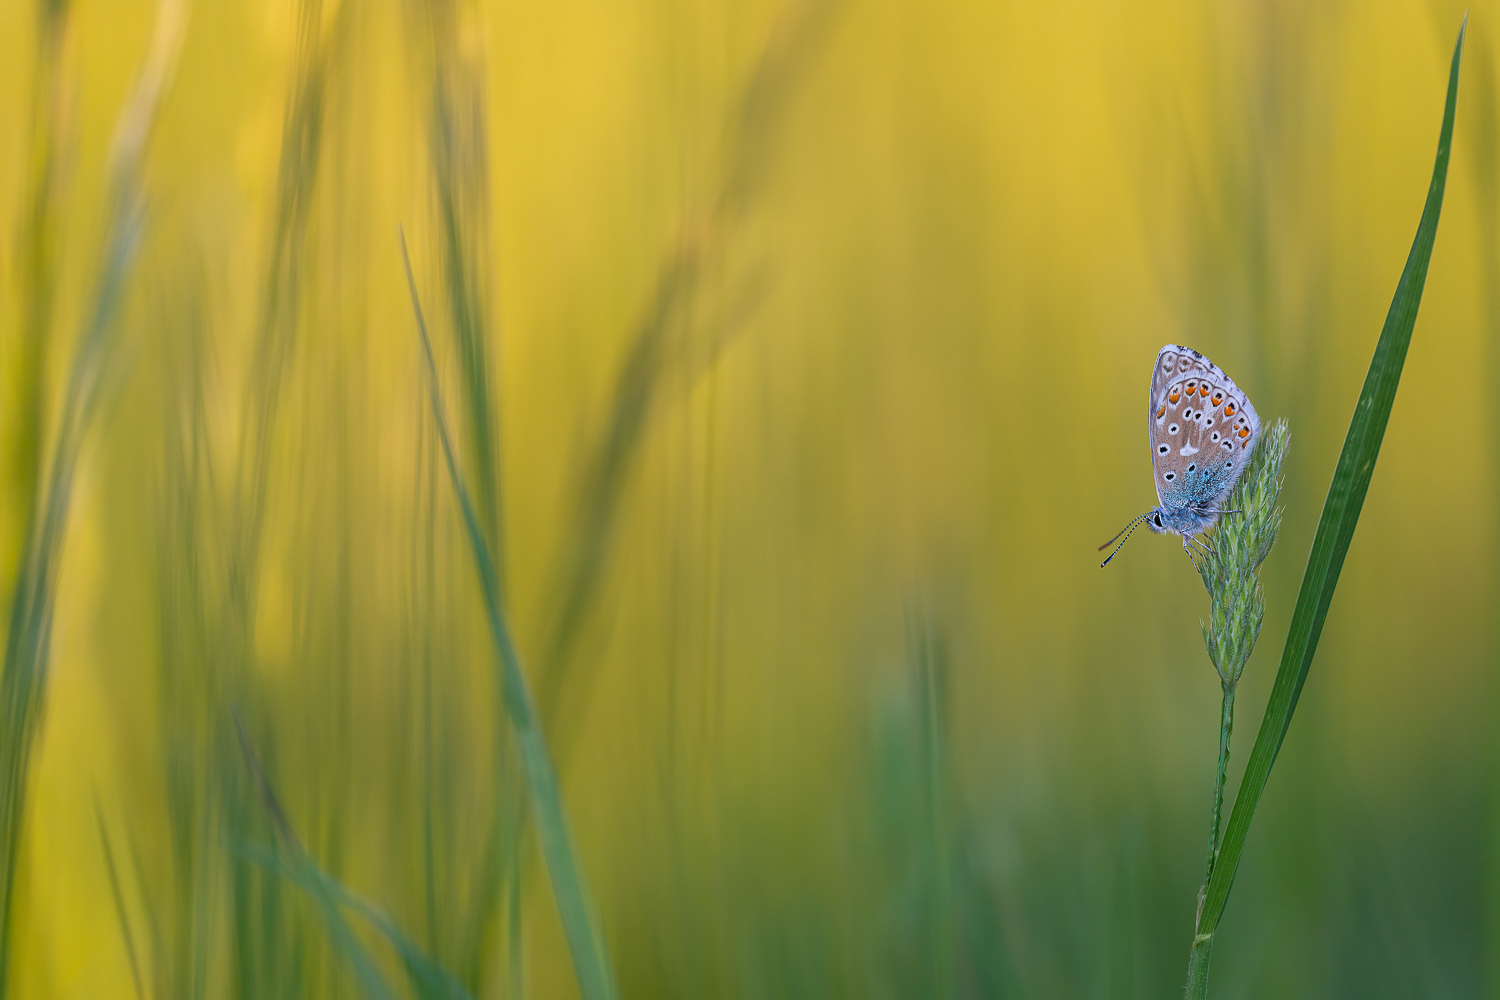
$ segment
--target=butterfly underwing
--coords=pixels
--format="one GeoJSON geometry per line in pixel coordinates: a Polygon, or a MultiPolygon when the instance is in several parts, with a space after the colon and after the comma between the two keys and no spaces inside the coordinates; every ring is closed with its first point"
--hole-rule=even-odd
{"type": "Polygon", "coordinates": [[[1216,524],[1224,503],[1248,461],[1261,430],[1259,418],[1249,400],[1229,376],[1200,352],[1180,345],[1168,344],[1161,348],[1154,363],[1148,398],[1148,438],[1159,505],[1132,522],[1122,534],[1126,534],[1143,520],[1152,531],[1180,534],[1186,549],[1193,536],[1216,524]]]}

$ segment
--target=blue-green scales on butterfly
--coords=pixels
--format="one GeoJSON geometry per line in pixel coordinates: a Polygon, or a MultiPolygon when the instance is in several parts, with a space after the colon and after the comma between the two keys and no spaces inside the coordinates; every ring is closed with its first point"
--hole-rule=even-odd
{"type": "Polygon", "coordinates": [[[1221,509],[1248,461],[1261,430],[1259,419],[1249,400],[1229,376],[1198,351],[1168,343],[1157,355],[1150,383],[1148,429],[1154,480],[1160,504],[1135,519],[1099,550],[1121,540],[1101,566],[1106,565],[1142,521],[1154,532],[1181,535],[1183,547],[1192,558],[1194,545],[1205,548],[1195,536],[1213,526],[1221,515],[1236,512],[1221,509]]]}

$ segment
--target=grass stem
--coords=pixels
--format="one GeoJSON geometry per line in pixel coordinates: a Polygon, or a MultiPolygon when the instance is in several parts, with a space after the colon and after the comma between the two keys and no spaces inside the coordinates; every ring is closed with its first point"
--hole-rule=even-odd
{"type": "Polygon", "coordinates": [[[436,366],[403,235],[401,239],[402,255],[428,374],[431,404],[439,441],[459,504],[482,587],[487,618],[500,661],[501,689],[519,754],[540,845],[584,1000],[613,1000],[618,995],[564,815],[558,779],[531,694],[500,603],[499,576],[480,520],[456,460],[442,407],[436,366]]]}
{"type": "Polygon", "coordinates": [[[1223,687],[1219,750],[1211,817],[1211,823],[1203,890],[1200,894],[1200,904],[1212,876],[1214,864],[1217,857],[1225,781],[1229,758],[1236,685],[1225,683],[1223,687]]]}

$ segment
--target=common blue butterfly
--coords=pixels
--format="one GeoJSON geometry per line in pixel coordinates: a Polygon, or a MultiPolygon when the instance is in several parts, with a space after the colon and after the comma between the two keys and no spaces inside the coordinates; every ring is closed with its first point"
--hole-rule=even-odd
{"type": "Polygon", "coordinates": [[[1236,512],[1221,509],[1250,457],[1261,430],[1259,419],[1249,400],[1229,376],[1198,351],[1168,343],[1157,355],[1150,384],[1148,426],[1154,480],[1160,505],[1137,517],[1110,541],[1099,547],[1101,551],[1124,536],[1101,567],[1112,559],[1137,525],[1144,521],[1153,533],[1178,533],[1191,559],[1193,554],[1190,542],[1202,547],[1203,543],[1192,537],[1214,525],[1221,514],[1236,512]]]}

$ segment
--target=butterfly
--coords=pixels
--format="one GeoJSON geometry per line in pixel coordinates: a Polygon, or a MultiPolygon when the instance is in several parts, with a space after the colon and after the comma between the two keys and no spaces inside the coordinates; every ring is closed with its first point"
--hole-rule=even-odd
{"type": "Polygon", "coordinates": [[[1148,428],[1154,480],[1160,504],[1131,521],[1120,533],[1100,547],[1100,551],[1121,539],[1101,567],[1107,564],[1142,521],[1154,532],[1181,535],[1184,550],[1193,558],[1192,544],[1207,552],[1206,545],[1194,536],[1214,525],[1222,514],[1240,513],[1221,509],[1247,463],[1262,428],[1251,402],[1228,375],[1198,351],[1170,343],[1159,350],[1150,381],[1148,428]]]}

